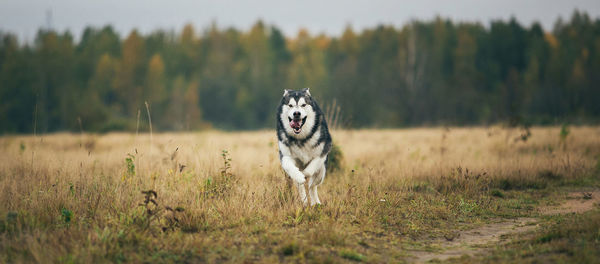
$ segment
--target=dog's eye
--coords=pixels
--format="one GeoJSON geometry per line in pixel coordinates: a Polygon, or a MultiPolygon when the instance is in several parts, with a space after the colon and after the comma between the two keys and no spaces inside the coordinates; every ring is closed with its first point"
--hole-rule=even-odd
{"type": "Polygon", "coordinates": [[[302,104],[302,107],[305,107],[306,105],[307,104],[302,104]]]}
{"type": "Polygon", "coordinates": [[[292,107],[292,104],[287,105],[290,107],[292,107]]]}

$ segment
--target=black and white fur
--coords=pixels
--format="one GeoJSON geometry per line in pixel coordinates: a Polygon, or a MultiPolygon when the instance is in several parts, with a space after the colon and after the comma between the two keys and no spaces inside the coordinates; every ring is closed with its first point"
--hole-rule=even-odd
{"type": "Polygon", "coordinates": [[[332,140],[328,130],[324,115],[314,99],[312,98],[308,87],[299,91],[291,90],[285,90],[283,97],[277,111],[277,132],[280,160],[283,169],[297,185],[300,198],[303,204],[307,204],[307,198],[304,184],[308,179],[308,187],[311,205],[320,204],[320,202],[317,191],[317,186],[323,182],[326,172],[326,163],[327,157],[332,145],[332,140]]]}

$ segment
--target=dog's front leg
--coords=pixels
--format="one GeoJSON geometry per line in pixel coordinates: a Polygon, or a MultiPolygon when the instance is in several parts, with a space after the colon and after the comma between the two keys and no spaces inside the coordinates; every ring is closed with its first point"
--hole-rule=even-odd
{"type": "Polygon", "coordinates": [[[311,177],[316,176],[315,173],[324,165],[327,155],[324,156],[315,158],[311,161],[310,162],[303,171],[304,175],[308,176],[306,177],[311,177]]]}
{"type": "Polygon", "coordinates": [[[304,175],[299,169],[296,165],[295,162],[291,157],[287,156],[282,156],[281,161],[282,167],[287,174],[298,184],[304,184],[306,180],[304,175]]]}
{"type": "Polygon", "coordinates": [[[302,203],[306,205],[308,201],[304,184],[306,180],[304,175],[299,169],[296,165],[294,160],[288,156],[282,156],[281,161],[282,167],[287,174],[294,180],[298,189],[300,199],[302,203]]]}

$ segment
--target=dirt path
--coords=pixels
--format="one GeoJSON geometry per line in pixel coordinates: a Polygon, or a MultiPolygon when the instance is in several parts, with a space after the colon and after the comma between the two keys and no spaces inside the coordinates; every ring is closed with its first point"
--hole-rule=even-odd
{"type": "Polygon", "coordinates": [[[571,213],[582,213],[590,210],[594,208],[595,204],[600,203],[600,189],[595,191],[587,192],[573,192],[569,193],[567,197],[567,201],[558,206],[544,207],[539,210],[541,214],[546,215],[562,214],[571,213]]]}
{"type": "MultiPolygon", "coordinates": [[[[441,248],[442,250],[438,252],[416,251],[411,252],[414,258],[412,261],[419,263],[427,262],[435,259],[440,260],[444,260],[465,255],[472,255],[485,252],[491,244],[505,241],[511,238],[507,235],[531,231],[538,227],[537,218],[519,218],[485,225],[481,227],[466,231],[459,234],[459,236],[453,239],[439,239],[432,242],[432,246],[441,248]]],[[[590,192],[571,192],[567,197],[567,201],[558,206],[544,207],[539,209],[540,214],[547,215],[573,213],[581,213],[593,209],[596,205],[600,203],[600,190],[590,192]]]]}

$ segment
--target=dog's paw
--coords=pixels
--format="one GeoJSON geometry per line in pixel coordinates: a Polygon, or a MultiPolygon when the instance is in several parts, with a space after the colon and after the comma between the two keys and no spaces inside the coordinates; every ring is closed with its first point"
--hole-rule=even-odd
{"type": "Polygon", "coordinates": [[[304,184],[306,181],[305,175],[301,173],[292,179],[298,184],[304,184]]]}
{"type": "Polygon", "coordinates": [[[296,182],[298,184],[303,184],[307,181],[306,180],[305,178],[299,178],[301,179],[297,179],[296,182]]]}

